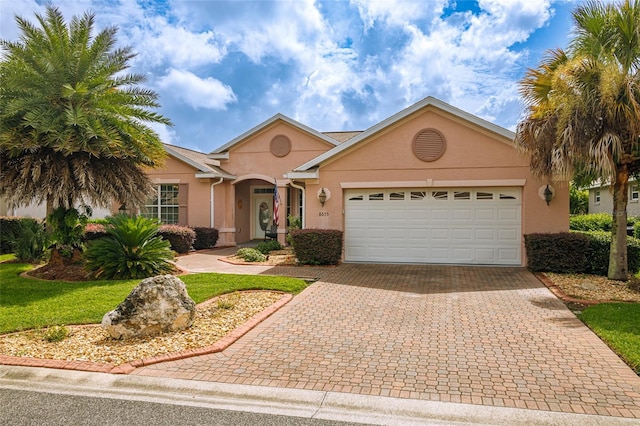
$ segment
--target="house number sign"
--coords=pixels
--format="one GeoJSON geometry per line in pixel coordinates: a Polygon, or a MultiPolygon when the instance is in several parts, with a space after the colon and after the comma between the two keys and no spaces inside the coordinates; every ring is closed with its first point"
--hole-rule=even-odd
{"type": "Polygon", "coordinates": [[[327,211],[320,211],[319,214],[320,217],[327,216],[329,216],[329,212],[327,211]]]}

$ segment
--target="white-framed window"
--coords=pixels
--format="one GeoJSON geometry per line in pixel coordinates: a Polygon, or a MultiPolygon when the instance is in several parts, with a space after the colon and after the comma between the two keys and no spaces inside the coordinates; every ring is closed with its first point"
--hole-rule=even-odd
{"type": "Polygon", "coordinates": [[[638,184],[631,184],[630,187],[630,197],[629,197],[631,202],[637,202],[640,198],[640,188],[638,184]]]}
{"type": "Polygon", "coordinates": [[[600,204],[601,198],[601,194],[600,190],[596,190],[594,193],[594,203],[597,204],[595,205],[600,204]]]}
{"type": "Polygon", "coordinates": [[[169,224],[178,224],[179,218],[179,194],[180,184],[161,184],[156,186],[156,192],[155,196],[148,200],[143,209],[141,215],[148,218],[158,218],[162,223],[169,224]]]}

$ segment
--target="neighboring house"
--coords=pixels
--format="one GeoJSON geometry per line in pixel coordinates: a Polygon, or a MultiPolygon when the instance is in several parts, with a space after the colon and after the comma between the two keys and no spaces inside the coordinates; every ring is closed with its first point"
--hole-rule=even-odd
{"type": "Polygon", "coordinates": [[[526,263],[522,234],[568,231],[569,201],[567,184],[551,187],[554,195],[548,206],[544,199],[546,184],[530,174],[529,158],[513,149],[513,133],[433,98],[429,97],[362,132],[321,133],[283,115],[278,114],[216,149],[208,155],[167,145],[169,156],[165,168],[148,172],[160,191],[149,212],[174,222],[192,226],[213,226],[220,231],[219,245],[233,245],[255,239],[263,239],[273,223],[273,189],[277,185],[279,197],[278,239],[284,243],[288,215],[301,216],[304,228],[338,229],[344,231],[344,261],[521,265],[526,263]]]}
{"type": "MultiPolygon", "coordinates": [[[[15,208],[9,208],[5,200],[0,198],[0,216],[10,216],[27,217],[40,219],[44,219],[46,215],[46,204],[37,204],[33,203],[28,205],[15,208]]],[[[111,209],[101,208],[93,208],[92,218],[103,218],[111,214],[111,209]]]]}
{"type": "MultiPolygon", "coordinates": [[[[589,200],[588,213],[597,213],[604,212],[612,214],[613,210],[613,194],[609,184],[602,184],[601,182],[597,182],[589,188],[589,200]]],[[[629,188],[627,210],[628,216],[640,216],[640,183],[631,178],[629,182],[629,188]]]]}

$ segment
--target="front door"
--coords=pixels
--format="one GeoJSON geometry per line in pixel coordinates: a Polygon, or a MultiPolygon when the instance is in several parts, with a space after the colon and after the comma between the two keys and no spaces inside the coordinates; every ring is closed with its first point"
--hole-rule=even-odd
{"type": "Polygon", "coordinates": [[[254,193],[252,200],[252,231],[251,239],[265,239],[265,232],[272,226],[273,220],[273,195],[257,194],[254,193]]]}

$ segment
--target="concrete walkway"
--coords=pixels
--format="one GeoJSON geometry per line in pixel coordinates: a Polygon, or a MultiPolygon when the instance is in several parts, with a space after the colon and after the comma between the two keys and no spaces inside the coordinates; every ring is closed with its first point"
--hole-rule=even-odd
{"type": "Polygon", "coordinates": [[[640,378],[628,367],[531,274],[522,268],[464,267],[460,266],[343,264],[337,267],[273,267],[262,273],[319,278],[316,282],[299,295],[294,300],[223,352],[135,369],[135,375],[209,382],[326,392],[333,394],[439,402],[640,419],[640,378]]]}

